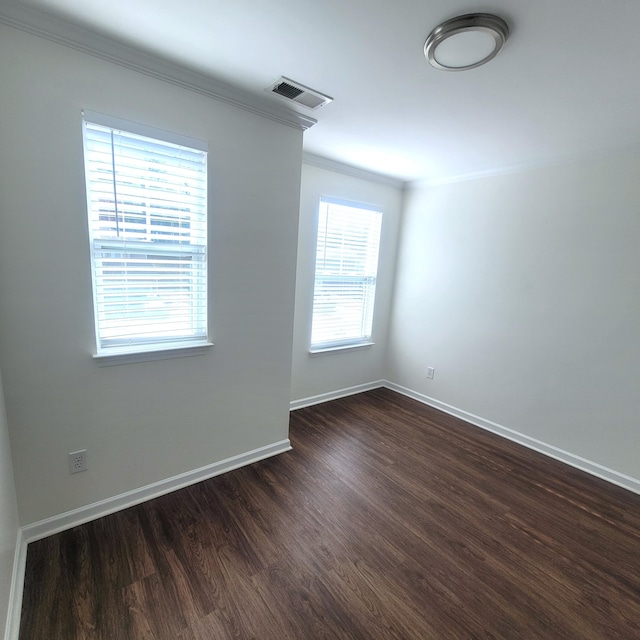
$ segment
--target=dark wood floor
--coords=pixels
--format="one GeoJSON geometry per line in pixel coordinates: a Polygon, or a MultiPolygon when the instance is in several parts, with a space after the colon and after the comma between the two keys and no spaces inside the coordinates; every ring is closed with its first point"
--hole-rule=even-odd
{"type": "Polygon", "coordinates": [[[294,412],[291,418],[292,451],[29,545],[20,640],[223,640],[230,638],[269,640],[358,639],[640,639],[640,497],[386,390],[378,390],[294,412]]]}

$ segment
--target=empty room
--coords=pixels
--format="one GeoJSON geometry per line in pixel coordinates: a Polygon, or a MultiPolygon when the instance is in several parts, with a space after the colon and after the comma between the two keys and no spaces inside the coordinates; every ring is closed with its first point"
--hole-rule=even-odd
{"type": "Polygon", "coordinates": [[[640,83],[638,79],[640,5],[622,0],[499,0],[486,4],[424,0],[319,2],[311,0],[111,0],[0,0],[0,637],[4,640],[387,640],[640,640],[640,83]]]}

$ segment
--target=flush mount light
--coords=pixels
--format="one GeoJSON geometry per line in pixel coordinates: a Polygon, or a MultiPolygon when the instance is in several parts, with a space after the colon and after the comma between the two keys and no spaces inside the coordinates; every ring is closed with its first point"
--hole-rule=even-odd
{"type": "Polygon", "coordinates": [[[424,54],[429,63],[436,68],[444,70],[454,71],[467,70],[480,66],[495,57],[505,43],[509,33],[508,26],[504,20],[491,14],[475,13],[457,17],[447,21],[435,28],[428,37],[424,46],[424,54]]]}

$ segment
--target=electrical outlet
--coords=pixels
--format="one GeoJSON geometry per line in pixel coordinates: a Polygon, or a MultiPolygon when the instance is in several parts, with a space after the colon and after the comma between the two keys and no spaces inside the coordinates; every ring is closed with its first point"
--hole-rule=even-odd
{"type": "Polygon", "coordinates": [[[428,367],[427,370],[427,377],[428,379],[432,379],[434,378],[435,370],[433,367],[428,367]]]}
{"type": "Polygon", "coordinates": [[[72,452],[68,454],[69,473],[72,474],[81,472],[87,470],[87,450],[79,450],[81,451],[72,452]]]}

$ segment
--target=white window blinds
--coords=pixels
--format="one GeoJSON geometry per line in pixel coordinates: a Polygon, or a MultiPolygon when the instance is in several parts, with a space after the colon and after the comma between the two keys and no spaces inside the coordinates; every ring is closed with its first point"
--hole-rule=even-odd
{"type": "Polygon", "coordinates": [[[193,148],[109,126],[111,119],[95,115],[93,123],[85,113],[84,126],[85,163],[98,354],[124,353],[207,343],[207,147],[193,148]]]}
{"type": "Polygon", "coordinates": [[[382,215],[381,211],[328,198],[321,198],[319,210],[311,346],[312,351],[366,343],[371,339],[382,215]]]}

